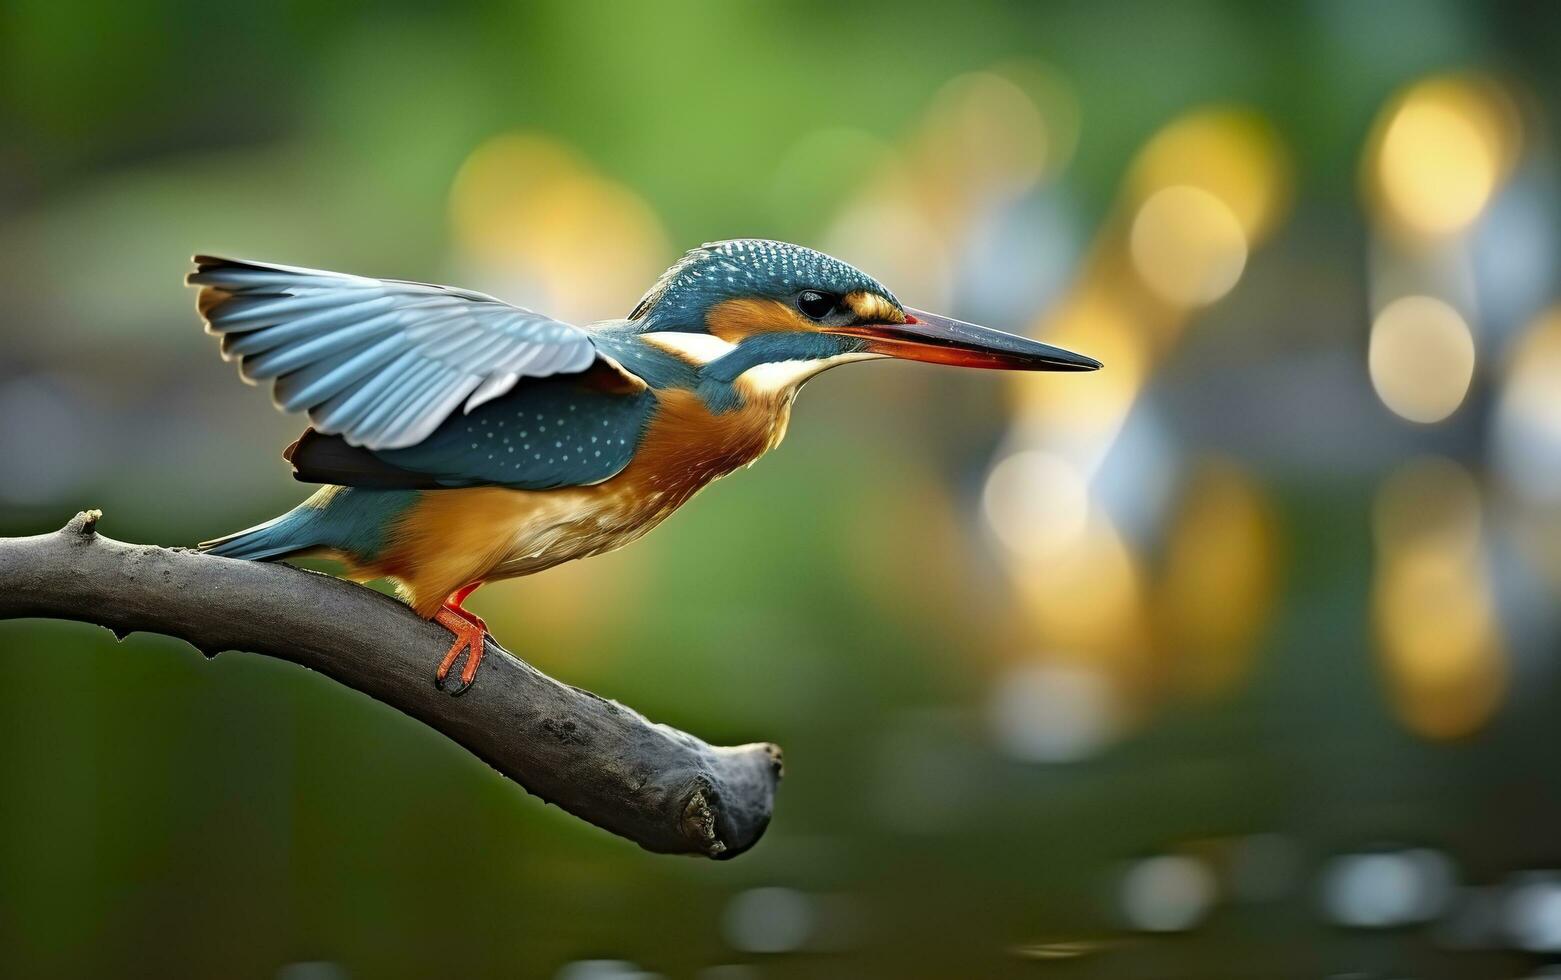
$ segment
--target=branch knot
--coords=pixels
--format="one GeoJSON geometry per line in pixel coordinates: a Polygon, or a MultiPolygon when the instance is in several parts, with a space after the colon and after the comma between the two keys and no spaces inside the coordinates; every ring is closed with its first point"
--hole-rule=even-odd
{"type": "Polygon", "coordinates": [[[103,514],[100,509],[92,508],[78,512],[68,523],[62,531],[82,537],[90,538],[96,536],[96,527],[103,514]]]}

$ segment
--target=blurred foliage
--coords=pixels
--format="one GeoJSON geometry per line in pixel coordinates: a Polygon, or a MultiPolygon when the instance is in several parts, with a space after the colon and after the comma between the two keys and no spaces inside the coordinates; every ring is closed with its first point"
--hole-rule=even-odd
{"type": "Polygon", "coordinates": [[[1039,333],[1106,361],[1098,376],[1010,379],[889,364],[835,372],[808,386],[783,448],[628,550],[479,592],[473,603],[505,643],[543,669],[716,741],[779,740],[788,766],[775,824],[754,852],[722,865],[648,855],[537,802],[420,725],[299,669],[235,653],[208,662],[172,640],[42,621],[0,627],[0,974],[23,976],[704,976],[1520,976],[1561,951],[1556,741],[1561,571],[1561,358],[1556,357],[1558,18],[1542,3],[932,3],[65,4],[8,0],[0,20],[0,534],[38,533],[95,504],[113,537],[182,545],[267,518],[302,496],[275,455],[299,430],[218,361],[178,280],[198,249],[378,275],[461,283],[580,320],[618,316],[682,248],[723,237],[774,237],[826,248],[878,275],[910,303],[1039,333]]]}

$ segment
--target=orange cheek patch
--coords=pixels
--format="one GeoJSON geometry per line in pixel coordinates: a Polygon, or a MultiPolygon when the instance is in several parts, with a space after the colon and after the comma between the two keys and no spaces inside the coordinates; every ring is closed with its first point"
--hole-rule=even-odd
{"type": "Polygon", "coordinates": [[[818,325],[807,319],[788,305],[772,299],[754,298],[739,298],[724,301],[713,307],[707,315],[706,323],[709,334],[734,344],[749,336],[761,333],[781,331],[816,330],[818,325]]]}
{"type": "Polygon", "coordinates": [[[843,297],[843,304],[852,311],[860,322],[869,323],[903,323],[906,319],[905,315],[886,298],[876,293],[865,291],[855,291],[843,297]]]}

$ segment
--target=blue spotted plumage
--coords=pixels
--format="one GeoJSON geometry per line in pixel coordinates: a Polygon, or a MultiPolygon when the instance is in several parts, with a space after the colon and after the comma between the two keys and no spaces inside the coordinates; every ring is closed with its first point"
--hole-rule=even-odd
{"type": "Polygon", "coordinates": [[[457,636],[436,672],[441,682],[464,650],[463,687],[473,682],[486,627],[460,603],[482,581],[525,575],[623,546],[654,527],[711,481],[757,459],[782,440],[796,391],[810,376],[842,363],[884,357],[977,367],[1026,370],[1089,370],[1099,363],[1040,343],[904,307],[882,284],[842,261],[809,249],[760,239],[708,244],[687,253],[654,284],[627,318],[578,327],[463,289],[200,256],[188,282],[201,288],[197,307],[246,381],[270,384],[278,408],[306,413],[312,425],[286,453],[297,479],[325,486],[298,507],[262,525],[201,545],[215,555],[257,560],[319,554],[341,559],[355,578],[391,577],[417,613],[437,620],[457,636]]]}
{"type": "Polygon", "coordinates": [[[606,392],[583,385],[571,378],[550,378],[529,384],[463,415],[452,416],[421,443],[407,448],[377,451],[375,455],[393,466],[426,474],[442,487],[501,486],[533,490],[594,484],[610,478],[628,465],[656,401],[648,389],[630,393],[606,392]]]}

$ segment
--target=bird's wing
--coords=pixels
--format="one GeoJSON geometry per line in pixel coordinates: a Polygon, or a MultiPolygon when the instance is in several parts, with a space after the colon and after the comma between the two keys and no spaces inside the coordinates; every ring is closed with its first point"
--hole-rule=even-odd
{"type": "Polygon", "coordinates": [[[582,372],[598,361],[598,353],[587,331],[476,292],[448,287],[201,256],[186,281],[202,288],[197,303],[211,333],[221,335],[223,358],[239,360],[241,376],[253,383],[272,381],[274,401],[284,411],[306,411],[315,430],[372,451],[412,447],[429,436],[464,403],[466,412],[511,390],[520,379],[582,372]]]}
{"type": "Polygon", "coordinates": [[[311,429],[286,453],[299,480],[365,487],[426,489],[495,486],[532,490],[597,484],[621,472],[632,460],[657,403],[654,395],[642,385],[631,385],[605,363],[578,374],[531,380],[467,413],[454,414],[414,447],[374,450],[350,446],[339,436],[322,435],[311,429]]]}

